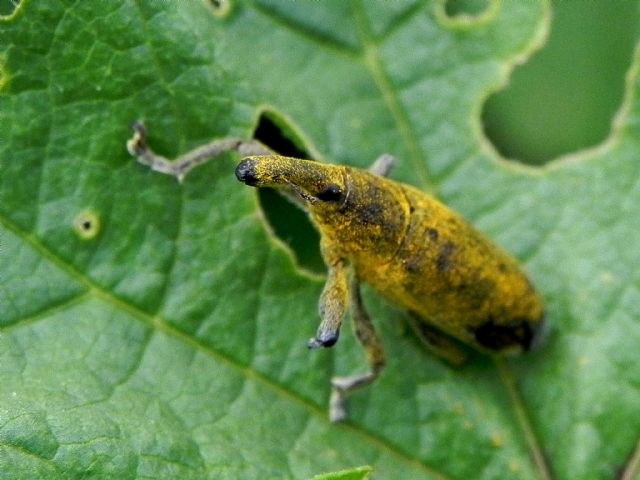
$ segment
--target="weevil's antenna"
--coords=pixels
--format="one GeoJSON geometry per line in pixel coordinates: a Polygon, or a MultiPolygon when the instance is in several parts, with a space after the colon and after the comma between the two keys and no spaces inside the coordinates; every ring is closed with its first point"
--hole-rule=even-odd
{"type": "Polygon", "coordinates": [[[309,203],[314,204],[318,202],[318,199],[302,190],[296,185],[287,179],[285,177],[284,181],[293,191],[295,193],[299,196],[304,200],[308,201],[309,203]]]}

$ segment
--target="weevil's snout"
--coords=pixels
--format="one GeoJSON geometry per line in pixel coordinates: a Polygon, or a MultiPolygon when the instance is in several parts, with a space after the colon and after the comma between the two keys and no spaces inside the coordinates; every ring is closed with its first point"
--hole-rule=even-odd
{"type": "Polygon", "coordinates": [[[287,190],[301,198],[310,205],[316,205],[320,203],[337,205],[343,200],[345,192],[342,168],[317,162],[274,155],[247,157],[238,164],[235,173],[238,180],[250,186],[280,188],[287,190]]]}
{"type": "Polygon", "coordinates": [[[236,168],[235,173],[238,180],[244,183],[249,186],[256,186],[258,182],[257,170],[256,167],[257,163],[256,160],[250,159],[245,159],[240,162],[236,168]]]}

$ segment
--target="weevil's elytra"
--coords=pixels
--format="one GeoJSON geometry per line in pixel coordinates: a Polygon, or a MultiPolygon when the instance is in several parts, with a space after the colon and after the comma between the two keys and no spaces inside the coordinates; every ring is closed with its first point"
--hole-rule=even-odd
{"type": "Polygon", "coordinates": [[[452,338],[484,352],[513,352],[529,350],[536,342],[544,317],[543,302],[514,258],[492,243],[462,218],[434,198],[412,187],[385,178],[393,163],[392,157],[384,155],[377,160],[369,171],[274,155],[261,144],[234,139],[225,139],[213,142],[184,155],[172,162],[153,153],[146,145],[144,126],[139,122],[133,126],[136,134],[127,144],[129,151],[141,162],[160,172],[171,174],[181,180],[191,168],[226,151],[235,150],[250,155],[239,163],[235,171],[237,179],[249,186],[278,188],[308,212],[321,235],[321,253],[329,271],[319,304],[321,322],[314,337],[308,342],[309,348],[330,347],[338,341],[340,328],[347,306],[351,308],[355,333],[366,354],[370,371],[361,375],[333,378],[329,417],[335,421],[346,418],[345,395],[375,381],[386,363],[382,344],[362,303],[359,291],[359,282],[366,282],[392,302],[410,312],[409,320],[414,330],[432,351],[453,364],[462,364],[465,356],[452,338]]]}

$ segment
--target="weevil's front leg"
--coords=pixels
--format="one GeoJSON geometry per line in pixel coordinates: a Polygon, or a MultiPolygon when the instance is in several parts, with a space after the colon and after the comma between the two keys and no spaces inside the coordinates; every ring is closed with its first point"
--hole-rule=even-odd
{"type": "Polygon", "coordinates": [[[340,327],[344,316],[348,301],[348,268],[344,259],[336,259],[327,262],[328,268],[328,277],[320,298],[319,307],[321,322],[319,326],[315,337],[308,342],[308,348],[331,347],[338,341],[340,327]]]}
{"type": "Polygon", "coordinates": [[[395,166],[396,162],[396,158],[389,154],[384,154],[379,157],[376,160],[369,168],[368,171],[378,176],[387,177],[395,166]]]}
{"type": "Polygon", "coordinates": [[[382,343],[362,303],[359,282],[354,274],[350,282],[349,288],[354,331],[357,338],[364,350],[370,370],[364,374],[347,377],[337,377],[332,379],[332,393],[330,403],[330,418],[332,422],[342,421],[347,418],[346,403],[346,397],[349,393],[369,385],[377,379],[386,364],[386,360],[382,343]]]}
{"type": "Polygon", "coordinates": [[[188,172],[195,167],[204,163],[226,152],[237,151],[243,156],[254,155],[270,155],[274,153],[265,146],[255,140],[247,141],[236,138],[223,139],[210,142],[182,155],[174,160],[170,160],[154,153],[147,143],[147,129],[141,121],[135,121],[132,126],[134,133],[133,137],[127,141],[127,151],[142,164],[149,166],[152,170],[171,175],[182,181],[188,172]]]}

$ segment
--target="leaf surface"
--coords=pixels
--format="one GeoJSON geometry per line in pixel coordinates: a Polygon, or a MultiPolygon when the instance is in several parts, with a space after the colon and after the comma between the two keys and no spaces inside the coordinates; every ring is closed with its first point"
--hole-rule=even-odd
{"type": "Polygon", "coordinates": [[[640,183],[637,57],[628,76],[625,102],[608,140],[599,147],[535,170],[499,159],[481,134],[479,111],[486,96],[506,81],[512,68],[541,44],[550,22],[547,4],[520,1],[490,2],[484,12],[465,22],[447,17],[443,4],[414,1],[374,2],[233,2],[229,8],[198,1],[168,2],[116,0],[108,2],[23,1],[13,15],[0,19],[0,462],[4,478],[310,478],[317,474],[372,465],[374,478],[451,479],[613,478],[632,456],[640,434],[640,270],[638,266],[640,183]],[[298,269],[290,253],[266,225],[255,191],[238,184],[232,175],[237,157],[228,155],[193,171],[182,184],[137,165],[124,150],[132,119],[146,120],[155,150],[171,158],[213,138],[231,135],[249,138],[263,110],[277,112],[319,160],[365,167],[383,151],[401,159],[392,177],[436,194],[522,260],[547,301],[551,335],[542,350],[525,357],[494,361],[481,357],[457,371],[432,358],[402,326],[403,313],[367,290],[364,298],[385,342],[390,365],[377,385],[353,396],[350,424],[329,425],[326,413],[330,376],[363,371],[364,358],[348,331],[333,351],[309,352],[304,341],[315,331],[322,280],[298,269]]]}

